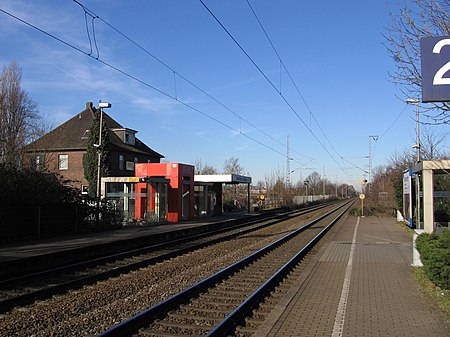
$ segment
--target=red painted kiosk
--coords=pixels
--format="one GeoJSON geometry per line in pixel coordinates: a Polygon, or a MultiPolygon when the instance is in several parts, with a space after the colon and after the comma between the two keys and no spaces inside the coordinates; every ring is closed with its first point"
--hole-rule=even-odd
{"type": "Polygon", "coordinates": [[[150,182],[158,177],[169,181],[167,191],[167,222],[178,222],[194,219],[194,166],[177,163],[137,163],[135,166],[135,174],[139,179],[136,188],[137,195],[144,195],[144,191],[149,191],[148,195],[153,196],[150,200],[141,197],[136,199],[135,209],[136,215],[155,214],[158,209],[157,205],[158,198],[154,198],[158,193],[150,182]]]}

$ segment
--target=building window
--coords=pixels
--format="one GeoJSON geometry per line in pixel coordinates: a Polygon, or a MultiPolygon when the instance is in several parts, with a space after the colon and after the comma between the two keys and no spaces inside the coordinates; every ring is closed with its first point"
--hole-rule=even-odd
{"type": "Polygon", "coordinates": [[[135,137],[134,133],[130,132],[126,130],[125,131],[125,139],[124,141],[126,144],[135,145],[135,137]]]}
{"type": "Polygon", "coordinates": [[[119,170],[124,170],[125,168],[125,164],[124,157],[123,155],[119,155],[119,170]]]}
{"type": "Polygon", "coordinates": [[[45,155],[43,154],[39,155],[38,154],[35,158],[35,169],[38,170],[43,170],[44,168],[45,159],[45,155]]]}
{"type": "Polygon", "coordinates": [[[68,168],[68,155],[59,155],[58,158],[58,166],[60,170],[67,170],[68,168]]]}

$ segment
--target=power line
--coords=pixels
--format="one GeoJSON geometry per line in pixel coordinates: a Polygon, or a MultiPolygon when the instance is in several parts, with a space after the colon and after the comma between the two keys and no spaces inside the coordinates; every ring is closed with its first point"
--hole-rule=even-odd
{"type": "MultiPolygon", "coordinates": [[[[185,81],[193,87],[198,90],[219,105],[258,131],[265,136],[276,142],[284,147],[287,145],[278,140],[273,138],[273,137],[234,111],[214,97],[209,93],[190,80],[188,78],[177,71],[171,66],[145,48],[133,39],[118,29],[81,3],[76,0],[72,0],[76,3],[82,7],[84,11],[93,17],[100,20],[118,34],[149,56],[160,64],[164,67],[169,70],[173,73],[174,77],[175,99],[178,96],[176,90],[177,90],[176,81],[177,76],[185,81]]],[[[299,152],[293,151],[299,154],[299,152]]]]}
{"type": "Polygon", "coordinates": [[[264,72],[247,52],[222,23],[217,17],[202,0],[199,0],[200,2],[210,14],[214,19],[222,28],[238,47],[242,52],[256,68],[262,75],[266,80],[272,87],[280,96],[291,110],[297,117],[316,140],[335,162],[341,169],[340,165],[336,159],[324,145],[315,134],[308,126],[304,120],[303,120],[295,109],[287,99],[268,77],[264,72]]]}
{"type": "Polygon", "coordinates": [[[389,126],[381,135],[378,139],[383,138],[390,130],[393,126],[398,120],[404,112],[406,109],[408,105],[405,105],[405,107],[403,109],[393,121],[389,126]]]}
{"type": "MultiPolygon", "coordinates": [[[[340,157],[339,153],[334,147],[332,143],[327,136],[318,122],[314,115],[314,114],[293,78],[291,74],[283,61],[274,44],[270,38],[267,32],[252,6],[249,0],[246,0],[247,3],[264,34],[270,44],[278,59],[279,59],[280,65],[285,71],[292,83],[298,94],[306,107],[316,124],[331,147],[336,153],[340,157]]],[[[281,91],[281,80],[280,82],[280,93],[281,91]]],[[[280,77],[281,75],[281,69],[280,71],[280,77]]]]}
{"type": "Polygon", "coordinates": [[[283,153],[276,150],[260,141],[237,129],[198,109],[187,103],[152,85],[103,60],[99,57],[95,57],[91,54],[52,34],[4,10],[0,8],[0,12],[1,12],[40,32],[74,50],[82,54],[91,58],[96,61],[133,80],[165,96],[178,102],[188,108],[204,116],[229,129],[239,134],[272,151],[279,154],[284,157],[287,156],[283,153]]]}

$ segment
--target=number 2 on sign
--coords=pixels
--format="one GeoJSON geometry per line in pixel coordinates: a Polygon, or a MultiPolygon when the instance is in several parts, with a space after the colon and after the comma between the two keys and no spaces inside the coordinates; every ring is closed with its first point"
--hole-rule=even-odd
{"type": "MultiPolygon", "coordinates": [[[[449,61],[440,68],[436,73],[433,80],[433,85],[441,85],[450,84],[450,78],[444,78],[444,74],[448,71],[450,70],[450,61],[449,61]]],[[[450,45],[450,39],[444,39],[437,42],[433,49],[433,53],[438,54],[440,53],[442,48],[447,45],[450,45]]]]}

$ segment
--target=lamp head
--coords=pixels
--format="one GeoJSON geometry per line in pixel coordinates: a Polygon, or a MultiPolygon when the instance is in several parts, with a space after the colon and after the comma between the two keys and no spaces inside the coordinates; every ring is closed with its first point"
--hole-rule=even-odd
{"type": "Polygon", "coordinates": [[[111,104],[106,102],[100,102],[99,104],[99,108],[111,108],[111,104]]]}

